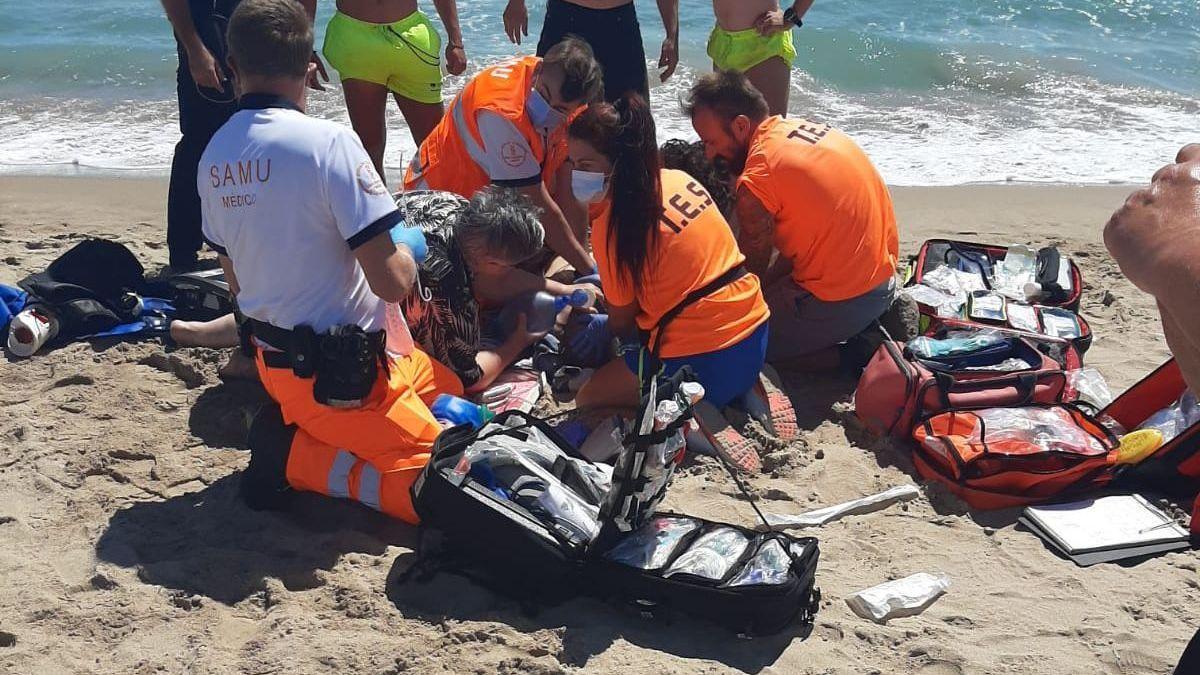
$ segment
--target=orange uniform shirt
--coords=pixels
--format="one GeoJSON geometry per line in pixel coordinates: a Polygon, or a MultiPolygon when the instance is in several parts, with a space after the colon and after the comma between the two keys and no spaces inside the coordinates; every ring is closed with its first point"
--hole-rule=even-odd
{"type": "Polygon", "coordinates": [[[469,198],[495,181],[515,187],[535,183],[540,179],[553,194],[553,179],[567,158],[566,123],[547,136],[533,126],[526,111],[535,72],[542,59],[532,55],[504,61],[481,70],[450,103],[444,116],[427,137],[405,170],[404,190],[426,189],[448,191],[469,198]],[[489,113],[507,121],[519,136],[490,147],[480,125],[480,113],[489,113]],[[540,165],[540,175],[522,175],[520,181],[498,181],[488,170],[493,166],[535,174],[540,165]],[[526,171],[531,164],[534,172],[526,171]]]}
{"type": "MultiPolygon", "coordinates": [[[[618,268],[615,256],[615,241],[609,238],[609,201],[598,206],[592,221],[592,246],[606,298],[613,304],[623,306],[638,302],[640,309],[636,322],[642,330],[652,330],[663,315],[690,293],[704,286],[745,260],[738,247],[727,222],[701,184],[683,171],[664,169],[661,174],[665,214],[658,224],[658,240],[647,256],[643,277],[636,284],[618,268]]],[[[754,274],[749,274],[684,309],[668,326],[660,344],[660,357],[690,356],[724,349],[748,337],[767,320],[769,313],[761,292],[759,279],[754,274]]]]}
{"type": "Polygon", "coordinates": [[[845,134],[825,124],[773,116],[763,122],[752,137],[747,162],[737,185],[746,187],[775,218],[775,248],[793,263],[792,279],[822,301],[832,302],[850,299],[870,291],[895,274],[898,257],[898,234],[893,206],[887,186],[865,153],[845,134]]]}

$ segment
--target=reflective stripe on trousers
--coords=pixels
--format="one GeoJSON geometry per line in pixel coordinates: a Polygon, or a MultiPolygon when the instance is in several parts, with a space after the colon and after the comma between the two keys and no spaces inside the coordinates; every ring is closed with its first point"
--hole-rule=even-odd
{"type": "Polygon", "coordinates": [[[368,507],[416,525],[418,520],[411,502],[410,487],[420,474],[428,457],[428,453],[418,453],[407,459],[396,461],[385,470],[356,456],[347,450],[323,443],[302,430],[298,430],[292,442],[287,465],[287,481],[294,489],[319,493],[327,496],[355,500],[368,507]]]}
{"type": "Polygon", "coordinates": [[[328,472],[327,495],[333,497],[354,499],[376,510],[381,510],[380,493],[382,476],[376,468],[345,450],[339,449],[328,472]],[[354,476],[358,480],[351,480],[354,476]]]}

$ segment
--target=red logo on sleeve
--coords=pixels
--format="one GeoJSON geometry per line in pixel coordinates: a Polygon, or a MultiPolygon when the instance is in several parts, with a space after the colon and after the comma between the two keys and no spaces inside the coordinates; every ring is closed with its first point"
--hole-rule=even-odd
{"type": "Polygon", "coordinates": [[[501,158],[507,166],[515,168],[520,166],[526,162],[528,158],[528,149],[524,146],[513,141],[507,141],[501,147],[501,158]]]}
{"type": "Polygon", "coordinates": [[[376,171],[371,161],[364,161],[357,167],[356,174],[357,180],[361,189],[368,194],[375,195],[387,194],[387,190],[386,186],[376,171]]]}

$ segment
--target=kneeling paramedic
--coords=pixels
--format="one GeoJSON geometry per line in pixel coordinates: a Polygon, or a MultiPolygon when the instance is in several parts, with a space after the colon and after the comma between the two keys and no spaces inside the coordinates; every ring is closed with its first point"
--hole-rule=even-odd
{"type": "Polygon", "coordinates": [[[469,199],[489,185],[516,188],[541,210],[546,246],[583,275],[593,271],[594,261],[580,242],[586,238],[585,212],[570,194],[569,171],[566,167],[565,124],[579,109],[600,98],[603,89],[602,72],[588,44],[570,36],[547,51],[545,58],[525,57],[505,61],[480,71],[452,101],[445,116],[425,139],[406,171],[404,190],[434,190],[451,192],[469,199]]]}
{"type": "Polygon", "coordinates": [[[278,472],[244,489],[272,492],[289,487],[356,500],[408,522],[416,522],[408,490],[424,465],[440,426],[427,407],[439,393],[461,394],[461,384],[449,370],[414,348],[401,314],[386,309],[409,294],[416,272],[412,251],[406,244],[394,244],[392,231],[403,220],[358,138],[348,127],[305,116],[305,84],[314,36],[301,7],[291,0],[245,0],[234,14],[229,28],[230,62],[240,87],[240,109],[217,133],[201,158],[199,186],[205,239],[216,250],[243,314],[243,347],[254,352],[261,382],[281,409],[283,421],[300,428],[284,457],[253,458],[250,474],[262,478],[261,464],[279,466],[278,472]]]}

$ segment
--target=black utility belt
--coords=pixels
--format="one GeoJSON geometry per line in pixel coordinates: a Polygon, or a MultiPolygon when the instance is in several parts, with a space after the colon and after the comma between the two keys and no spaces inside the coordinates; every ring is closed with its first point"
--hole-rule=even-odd
{"type": "Polygon", "coordinates": [[[386,334],[383,330],[367,331],[356,325],[340,326],[318,335],[309,325],[286,329],[247,317],[239,326],[242,348],[250,356],[255,353],[254,337],[280,351],[261,350],[263,361],[268,368],[290,369],[298,378],[314,378],[313,397],[320,404],[341,408],[353,408],[362,406],[382,372],[387,373],[386,334]]]}

